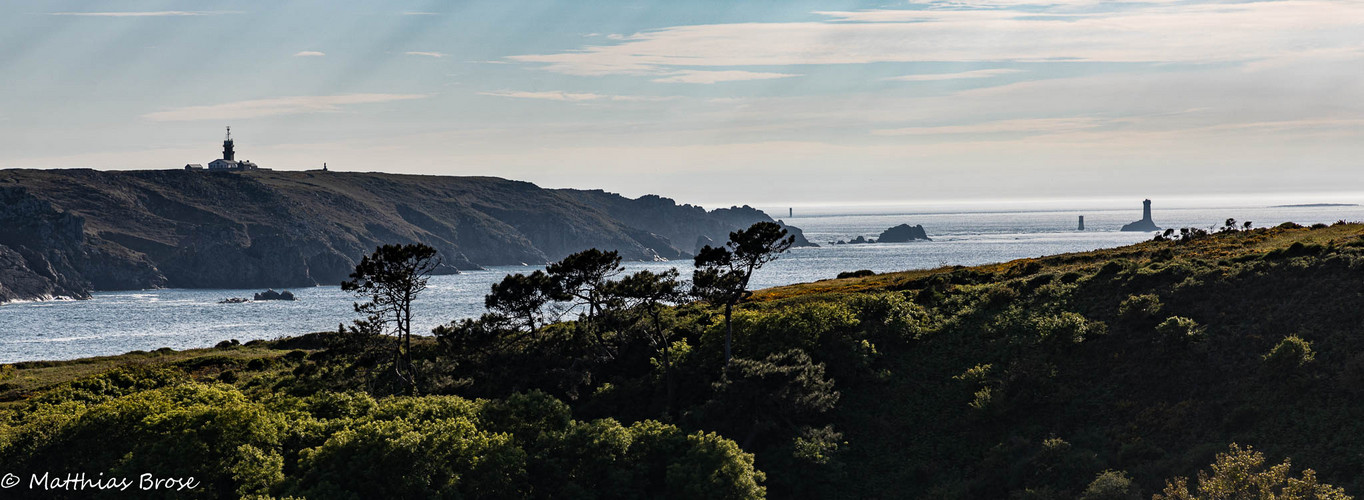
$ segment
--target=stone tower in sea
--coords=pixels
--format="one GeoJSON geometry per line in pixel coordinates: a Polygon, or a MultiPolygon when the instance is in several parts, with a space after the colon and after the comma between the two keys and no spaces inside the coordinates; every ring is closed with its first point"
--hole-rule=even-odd
{"type": "Polygon", "coordinates": [[[1122,226],[1121,231],[1159,231],[1161,228],[1155,225],[1152,219],[1151,206],[1151,200],[1147,199],[1143,201],[1143,219],[1122,226]]]}

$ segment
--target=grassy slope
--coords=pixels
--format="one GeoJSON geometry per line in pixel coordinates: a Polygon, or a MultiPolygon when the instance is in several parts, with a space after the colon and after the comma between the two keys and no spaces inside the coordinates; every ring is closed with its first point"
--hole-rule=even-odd
{"type": "MultiPolygon", "coordinates": [[[[878,351],[864,370],[835,365],[827,353],[812,353],[837,375],[842,398],[828,418],[848,443],[839,454],[842,473],[829,475],[826,487],[852,497],[1001,497],[1046,487],[1074,493],[1103,469],[1127,470],[1149,495],[1172,475],[1190,475],[1233,441],[1265,449],[1273,460],[1293,456],[1295,465],[1316,468],[1323,479],[1358,493],[1364,486],[1357,473],[1364,464],[1364,408],[1358,396],[1364,395],[1364,310],[1358,307],[1364,292],[1364,226],[1347,224],[1320,228],[1278,228],[1215,236],[1184,243],[1152,242],[1119,248],[974,267],[915,271],[779,287],[758,292],[740,317],[739,337],[764,315],[845,302],[858,295],[897,294],[923,304],[925,317],[916,328],[873,335],[867,318],[853,335],[873,340],[878,351]],[[1290,333],[1310,341],[1316,359],[1299,367],[1272,367],[1263,357],[1290,333]],[[1156,294],[1163,305],[1157,314],[1120,316],[1120,303],[1136,294],[1156,294]],[[1169,315],[1192,318],[1203,328],[1200,338],[1172,336],[1154,326],[1169,315]],[[1058,327],[1047,321],[1079,316],[1084,324],[1058,327]],[[979,377],[964,376],[973,366],[991,366],[979,377]]],[[[72,379],[126,363],[179,365],[201,379],[220,379],[230,369],[240,385],[289,363],[250,363],[251,358],[280,358],[307,344],[287,341],[232,348],[129,355],[63,362],[13,364],[0,374],[7,402],[72,379]]],[[[741,337],[736,344],[737,355],[758,354],[757,345],[741,337]]]]}
{"type": "Polygon", "coordinates": [[[1297,466],[1315,468],[1324,480],[1358,493],[1363,488],[1364,410],[1357,397],[1364,393],[1364,248],[1364,225],[1342,224],[1316,228],[1277,228],[1213,236],[1181,244],[1148,242],[1125,247],[973,267],[913,271],[778,287],[757,292],[753,300],[763,309],[778,310],[800,304],[840,300],[849,294],[891,291],[914,295],[946,281],[945,299],[929,310],[941,321],[923,337],[903,345],[883,344],[881,366],[892,376],[881,386],[846,389],[834,420],[852,444],[847,461],[858,465],[862,495],[884,494],[900,485],[932,484],[937,489],[913,490],[912,496],[1000,496],[1046,485],[1077,491],[1096,469],[1126,469],[1152,494],[1172,475],[1189,475],[1232,441],[1256,445],[1278,459],[1291,456],[1297,466]],[[1103,333],[1073,344],[1028,338],[1046,331],[1031,320],[1069,311],[1103,324],[1103,333]],[[1272,367],[1265,357],[1288,334],[1310,340],[1316,359],[1295,368],[1272,367]],[[1171,339],[1154,326],[1169,315],[1194,318],[1203,330],[1203,340],[1171,339]],[[1155,294],[1164,302],[1160,314],[1129,319],[1118,314],[1123,300],[1136,294],[1155,294]],[[993,391],[981,409],[970,406],[984,387],[993,391]],[[989,376],[971,379],[967,370],[990,364],[989,376]],[[944,477],[976,477],[956,485],[939,482],[944,477]],[[1047,439],[1062,438],[1064,452],[1050,448],[1047,439]]]}
{"type": "Polygon", "coordinates": [[[1263,229],[1238,239],[1226,239],[1212,238],[1193,241],[1187,245],[1174,247],[1157,242],[1145,242],[1117,248],[1024,259],[972,267],[952,266],[943,268],[886,273],[860,278],[832,279],[775,287],[757,291],[752,300],[760,302],[834,294],[898,290],[913,288],[926,278],[959,270],[965,270],[991,274],[1006,274],[1012,270],[1036,263],[1044,267],[1038,271],[1055,273],[1092,270],[1103,264],[1116,259],[1130,259],[1149,262],[1154,253],[1168,248],[1176,252],[1174,256],[1181,258],[1220,259],[1265,252],[1278,248],[1286,248],[1295,243],[1325,245],[1333,243],[1342,245],[1356,240],[1364,234],[1364,224],[1341,224],[1315,230],[1284,228],[1263,229]]]}
{"type": "Polygon", "coordinates": [[[42,361],[14,363],[0,367],[0,409],[15,407],[29,396],[71,381],[84,378],[118,368],[137,366],[148,367],[179,367],[200,380],[216,380],[224,371],[243,368],[254,359],[272,360],[282,357],[293,350],[280,347],[274,343],[260,343],[231,349],[193,349],[181,351],[166,349],[151,352],[139,351],[120,355],[95,357],[66,361],[42,361]]]}

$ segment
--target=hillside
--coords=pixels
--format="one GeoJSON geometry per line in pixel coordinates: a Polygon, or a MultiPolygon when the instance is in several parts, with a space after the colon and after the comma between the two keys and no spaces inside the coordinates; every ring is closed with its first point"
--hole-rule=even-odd
{"type": "Polygon", "coordinates": [[[1341,498],[1364,491],[1364,429],[1358,416],[1364,413],[1364,225],[1343,224],[1233,231],[977,267],[956,267],[833,280],[761,290],[735,313],[734,366],[722,368],[723,323],[716,309],[699,303],[671,308],[659,318],[670,341],[674,385],[660,371],[656,324],[633,308],[603,311],[597,335],[579,320],[526,331],[479,321],[454,322],[416,344],[424,397],[396,396],[384,346],[362,348],[336,333],[183,352],[162,351],[65,362],[21,363],[0,367],[0,460],[20,471],[78,463],[93,471],[167,467],[187,428],[209,421],[192,434],[208,449],[240,451],[177,461],[170,470],[216,478],[215,491],[337,498],[385,487],[417,496],[483,487],[520,497],[673,498],[1137,498],[1170,491],[1172,478],[1193,477],[1215,460],[1235,460],[1252,472],[1257,451],[1269,465],[1292,459],[1287,476],[1307,478],[1277,498],[1341,498]],[[498,442],[485,432],[505,432],[511,441],[464,451],[457,461],[423,465],[421,457],[438,452],[443,427],[424,424],[430,417],[498,442]],[[328,461],[341,452],[365,457],[347,468],[328,461]],[[242,434],[234,421],[266,426],[269,434],[242,434]],[[210,410],[211,401],[229,401],[229,418],[210,410]],[[470,469],[479,459],[501,464],[496,471],[470,469]],[[398,474],[405,467],[419,467],[421,476],[398,474]],[[512,478],[489,487],[489,478],[512,478]]]}
{"type": "Polygon", "coordinates": [[[634,200],[602,191],[546,190],[529,183],[494,178],[398,175],[375,173],[255,171],[250,172],[43,170],[0,170],[0,274],[0,301],[58,296],[85,297],[93,290],[141,289],[154,287],[231,288],[290,287],[340,283],[360,258],[382,243],[422,242],[438,249],[448,272],[482,266],[548,262],[589,247],[616,250],[629,260],[688,258],[702,238],[723,241],[730,231],[771,218],[748,207],[710,211],[652,195],[634,200]]]}

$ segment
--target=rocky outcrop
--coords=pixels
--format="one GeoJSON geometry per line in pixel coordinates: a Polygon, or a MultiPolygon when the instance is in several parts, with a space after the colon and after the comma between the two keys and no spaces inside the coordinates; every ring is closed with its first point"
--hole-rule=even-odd
{"type": "Polygon", "coordinates": [[[930,240],[926,233],[925,229],[920,225],[910,226],[907,224],[902,224],[883,231],[875,241],[882,243],[892,243],[907,242],[917,240],[930,240]]]}
{"type": "Polygon", "coordinates": [[[1161,227],[1157,226],[1151,219],[1144,219],[1123,225],[1120,230],[1130,232],[1152,232],[1161,230],[1161,227]]]}
{"type": "MultiPolygon", "coordinates": [[[[0,302],[58,296],[85,298],[90,291],[165,287],[216,288],[295,287],[338,283],[346,278],[360,259],[380,244],[421,242],[438,249],[442,274],[484,266],[546,263],[587,248],[615,250],[628,260],[688,259],[702,241],[724,242],[731,231],[771,218],[754,208],[740,207],[710,211],[653,195],[632,199],[601,191],[546,190],[529,183],[494,178],[399,175],[366,173],[257,171],[232,173],[182,170],[105,172],[86,169],[60,170],[0,170],[0,259],[0,302]]],[[[798,228],[787,226],[801,244],[808,244],[798,228]]]]}
{"type": "Polygon", "coordinates": [[[254,293],[253,300],[260,301],[274,300],[287,301],[294,301],[296,298],[293,293],[287,290],[280,292],[278,292],[272,289],[262,292],[254,293]]]}
{"type": "Polygon", "coordinates": [[[1143,219],[1127,224],[1121,227],[1121,231],[1136,232],[1147,232],[1158,231],[1162,228],[1153,223],[1151,212],[1151,200],[1148,199],[1143,201],[1143,219]]]}

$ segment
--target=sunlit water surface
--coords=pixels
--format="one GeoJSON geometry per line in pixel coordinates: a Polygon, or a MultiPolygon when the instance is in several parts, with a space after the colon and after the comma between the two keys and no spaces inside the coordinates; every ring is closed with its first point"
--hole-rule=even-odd
{"type": "MultiPolygon", "coordinates": [[[[357,317],[351,307],[356,298],[333,285],[292,290],[299,300],[291,302],[274,301],[222,304],[218,301],[231,297],[250,297],[256,290],[171,289],[95,293],[91,300],[0,304],[0,362],[49,359],[66,359],[169,347],[179,349],[211,346],[224,339],[266,339],[332,329],[357,317]]],[[[946,265],[974,265],[1126,245],[1151,238],[1151,233],[1122,233],[1117,228],[1140,217],[1139,210],[1081,212],[1026,212],[860,215],[791,218],[786,221],[803,229],[808,239],[822,247],[794,249],[754,275],[754,288],[829,279],[844,271],[864,269],[880,272],[930,268],[946,265]],[[895,244],[827,245],[830,241],[877,237],[882,230],[901,223],[922,224],[934,240],[895,244]],[[1077,215],[1085,215],[1088,231],[1076,231],[1077,215]]],[[[490,286],[508,273],[529,272],[538,268],[516,266],[431,278],[428,290],[417,301],[414,321],[419,333],[455,319],[477,316],[483,312],[483,298],[490,286]]],[[[1364,207],[1309,207],[1301,208],[1249,208],[1158,210],[1153,219],[1163,227],[1219,227],[1227,217],[1255,221],[1257,227],[1291,220],[1303,224],[1364,219],[1364,207]]],[[[626,262],[626,270],[679,268],[685,276],[690,274],[690,262],[626,262]]]]}

